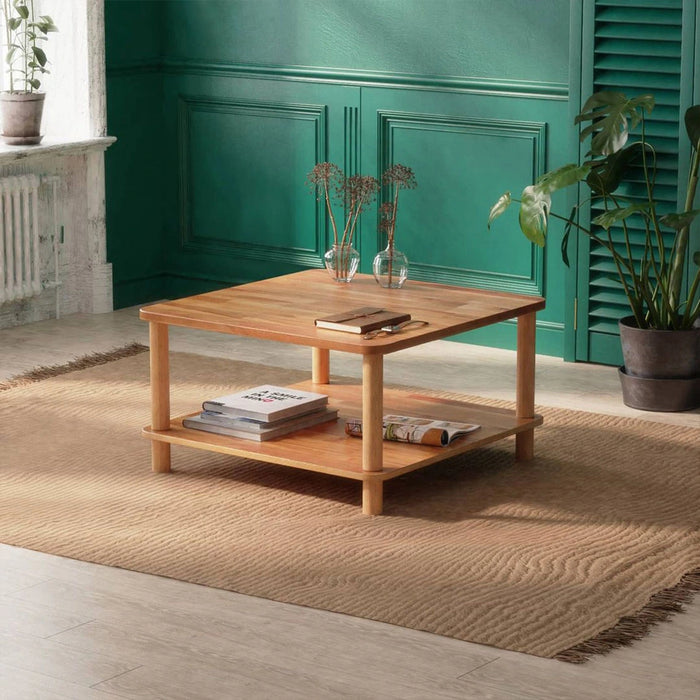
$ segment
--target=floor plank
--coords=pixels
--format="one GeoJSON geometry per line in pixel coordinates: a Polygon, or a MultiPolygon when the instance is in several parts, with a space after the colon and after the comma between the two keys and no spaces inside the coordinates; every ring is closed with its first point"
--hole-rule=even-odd
{"type": "MultiPolygon", "coordinates": [[[[76,683],[60,680],[47,675],[11,666],[0,660],[0,688],[2,692],[0,696],[8,700],[114,700],[115,695],[95,689],[82,686],[76,683]]],[[[136,698],[136,696],[122,695],[118,697],[136,698]]]]}

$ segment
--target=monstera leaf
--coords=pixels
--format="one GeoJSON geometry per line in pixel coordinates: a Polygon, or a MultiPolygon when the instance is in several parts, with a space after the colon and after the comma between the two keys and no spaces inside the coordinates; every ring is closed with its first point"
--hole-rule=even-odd
{"type": "Polygon", "coordinates": [[[679,214],[675,213],[663,215],[659,220],[661,223],[668,227],[679,231],[692,223],[692,222],[700,213],[700,209],[690,211],[679,214]]]}
{"type": "Polygon", "coordinates": [[[651,206],[648,202],[643,202],[626,206],[628,207],[614,209],[604,212],[593,219],[593,223],[607,230],[612,226],[626,219],[633,214],[640,213],[648,217],[651,206]]]}
{"type": "Polygon", "coordinates": [[[551,197],[549,193],[541,189],[536,185],[532,185],[525,188],[522,193],[519,220],[521,230],[528,239],[540,247],[544,247],[547,229],[547,219],[551,204],[551,197]]]}
{"type": "Polygon", "coordinates": [[[685,120],[686,130],[690,140],[694,147],[694,148],[698,149],[700,138],[700,105],[695,105],[688,109],[685,114],[685,120]]]}
{"type": "Polygon", "coordinates": [[[590,172],[586,179],[587,184],[595,194],[604,195],[614,193],[622,182],[629,168],[641,155],[643,147],[642,142],[636,142],[600,160],[590,162],[590,172]]]}
{"type": "Polygon", "coordinates": [[[560,189],[567,187],[585,179],[590,170],[590,165],[586,164],[580,166],[574,163],[571,163],[546,173],[541,176],[536,182],[536,186],[539,191],[550,194],[560,189]]]}
{"type": "Polygon", "coordinates": [[[492,207],[490,211],[487,226],[490,230],[491,223],[509,207],[511,203],[511,192],[507,192],[502,195],[492,207]]]}
{"type": "Polygon", "coordinates": [[[650,95],[644,95],[630,99],[620,92],[604,91],[593,94],[586,102],[581,112],[575,119],[576,125],[590,120],[591,124],[581,130],[579,140],[584,141],[588,136],[592,137],[590,154],[607,156],[620,150],[627,142],[630,130],[636,126],[641,119],[641,111],[646,110],[649,114],[654,106],[654,97],[650,95]]]}

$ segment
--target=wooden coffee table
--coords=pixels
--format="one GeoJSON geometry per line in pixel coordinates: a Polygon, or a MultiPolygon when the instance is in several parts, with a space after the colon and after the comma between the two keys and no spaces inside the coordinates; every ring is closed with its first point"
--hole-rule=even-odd
{"type": "Polygon", "coordinates": [[[152,469],[157,472],[170,472],[170,444],[175,444],[344,477],[362,482],[362,513],[381,514],[384,481],[515,434],[515,460],[531,460],[534,452],[534,428],[543,422],[534,412],[535,364],[535,313],[545,307],[544,298],[410,281],[401,289],[381,289],[370,275],[358,275],[349,285],[333,282],[324,269],[306,271],[144,307],[139,318],[149,322],[152,422],[143,432],[152,442],[152,469]],[[312,379],[292,386],[329,395],[329,405],[340,409],[340,419],[269,441],[257,442],[183,428],[183,416],[170,418],[168,326],[172,325],[212,331],[312,347],[312,379]],[[512,318],[517,318],[516,409],[512,411],[383,387],[384,355],[512,318]],[[396,413],[480,424],[481,428],[444,448],[382,441],[382,414],[396,413]],[[410,326],[395,335],[381,335],[368,340],[354,334],[315,328],[314,318],[365,306],[375,306],[411,313],[413,318],[428,321],[427,326],[410,326]],[[362,384],[334,384],[330,377],[330,350],[362,354],[362,384]],[[362,417],[363,438],[346,437],[344,425],[346,417],[362,417]]]}

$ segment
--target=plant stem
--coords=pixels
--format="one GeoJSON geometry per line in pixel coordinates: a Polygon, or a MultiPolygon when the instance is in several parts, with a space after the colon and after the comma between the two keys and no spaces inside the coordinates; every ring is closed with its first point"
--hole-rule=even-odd
{"type": "MultiPolygon", "coordinates": [[[[12,43],[12,37],[9,22],[11,16],[9,0],[3,0],[3,8],[5,20],[5,24],[7,47],[7,51],[10,52],[10,46],[12,43]]],[[[8,67],[10,86],[10,92],[14,92],[14,76],[13,61],[8,62],[8,67]]]]}
{"type": "MultiPolygon", "coordinates": [[[[35,69],[32,67],[30,71],[29,62],[29,51],[25,51],[25,77],[26,81],[25,86],[30,86],[30,90],[34,90],[30,81],[34,79],[35,69]]],[[[34,0],[29,0],[29,11],[30,13],[28,23],[28,29],[34,22],[34,0]]],[[[27,44],[26,48],[29,49],[30,47],[29,30],[27,33],[27,44]]],[[[32,42],[33,45],[36,42],[32,42]]]]}
{"type": "MultiPolygon", "coordinates": [[[[690,226],[686,224],[678,233],[676,241],[676,248],[672,259],[669,286],[670,297],[672,305],[677,304],[679,300],[685,261],[685,252],[688,246],[690,226]]],[[[688,182],[684,212],[692,211],[698,180],[698,171],[700,163],[700,141],[693,145],[694,150],[688,182]]]]}
{"type": "Polygon", "coordinates": [[[332,226],[334,237],[334,245],[337,245],[338,241],[338,235],[336,223],[333,213],[332,209],[329,195],[328,190],[328,181],[324,178],[324,192],[327,209],[332,226]]]}
{"type": "Polygon", "coordinates": [[[389,256],[387,273],[388,271],[388,281],[390,287],[392,283],[393,271],[393,257],[395,233],[396,222],[398,207],[399,192],[400,190],[398,183],[394,184],[395,189],[392,214],[391,225],[388,234],[388,246],[389,256]]]}

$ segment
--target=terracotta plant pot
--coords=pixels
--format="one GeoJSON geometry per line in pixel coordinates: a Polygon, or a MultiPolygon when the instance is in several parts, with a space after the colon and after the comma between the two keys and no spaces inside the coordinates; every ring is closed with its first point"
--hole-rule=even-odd
{"type": "Polygon", "coordinates": [[[638,328],[632,316],[619,320],[619,325],[624,365],[619,372],[623,393],[623,400],[626,405],[642,410],[661,411],[684,411],[700,407],[700,325],[687,330],[659,330],[638,328]]]}
{"type": "Polygon", "coordinates": [[[40,132],[45,93],[18,93],[2,92],[0,96],[0,108],[2,119],[2,138],[8,145],[29,145],[38,144],[42,137],[40,132]]]}

